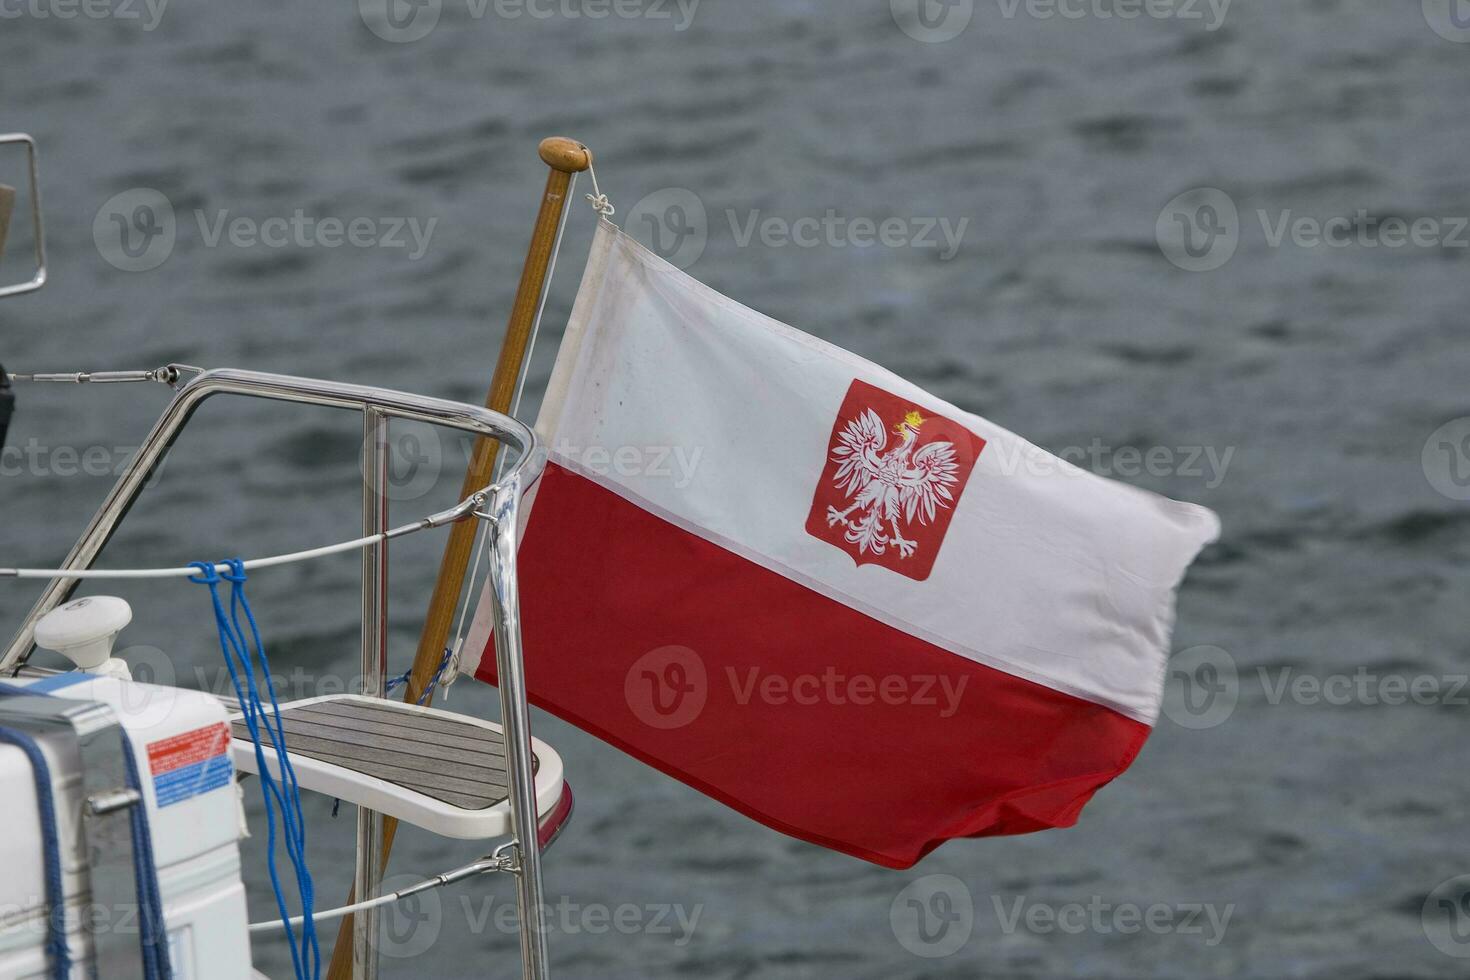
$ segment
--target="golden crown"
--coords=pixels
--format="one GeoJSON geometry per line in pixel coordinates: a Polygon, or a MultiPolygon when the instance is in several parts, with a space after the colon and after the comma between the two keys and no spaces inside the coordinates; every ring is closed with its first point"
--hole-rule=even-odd
{"type": "Polygon", "coordinates": [[[907,413],[904,419],[894,427],[895,431],[899,431],[906,425],[916,430],[920,429],[925,420],[918,411],[914,410],[907,413]]]}

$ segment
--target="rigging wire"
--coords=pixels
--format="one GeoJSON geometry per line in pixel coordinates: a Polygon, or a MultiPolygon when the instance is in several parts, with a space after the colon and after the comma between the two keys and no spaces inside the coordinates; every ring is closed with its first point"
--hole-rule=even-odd
{"type": "MultiPolygon", "coordinates": [[[[493,494],[494,488],[488,488],[472,495],[452,508],[385,532],[308,550],[244,561],[243,569],[248,571],[300,562],[363,548],[419,531],[440,527],[472,516],[480,516],[477,509],[493,494]]],[[[92,579],[109,580],[190,578],[200,574],[198,563],[180,567],[135,569],[70,569],[0,568],[0,578],[35,579],[92,579]]],[[[212,565],[217,575],[233,570],[229,562],[219,562],[212,565]]]]}

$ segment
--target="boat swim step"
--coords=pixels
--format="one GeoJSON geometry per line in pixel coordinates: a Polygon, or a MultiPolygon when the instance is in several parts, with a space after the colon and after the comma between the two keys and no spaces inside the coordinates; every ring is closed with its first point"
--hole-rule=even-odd
{"type": "MultiPolygon", "coordinates": [[[[438,709],[346,693],[282,703],[281,721],[292,766],[301,788],[357,804],[448,838],[482,840],[510,835],[508,780],[502,729],[494,723],[438,709]]],[[[570,808],[570,790],[564,785],[562,760],[551,746],[533,737],[533,763],[543,846],[558,832],[570,808]]],[[[232,715],[232,754],[237,770],[258,774],[255,749],[241,715],[232,715]]],[[[261,748],[273,775],[280,774],[268,737],[261,748]]]]}

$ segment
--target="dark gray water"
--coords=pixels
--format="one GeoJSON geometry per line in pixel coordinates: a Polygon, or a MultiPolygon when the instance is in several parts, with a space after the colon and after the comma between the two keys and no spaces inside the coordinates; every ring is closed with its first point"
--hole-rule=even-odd
{"type": "MultiPolygon", "coordinates": [[[[1081,17],[1042,16],[1050,6],[976,0],[968,27],[942,44],[902,3],[699,3],[690,22],[672,3],[596,20],[577,4],[480,8],[446,0],[426,37],[349,3],[171,3],[156,17],[140,3],[64,20],[61,0],[0,5],[0,129],[31,131],[41,142],[53,281],[42,294],[0,306],[0,358],[12,371],[148,367],[171,360],[324,376],[477,401],[483,396],[542,182],[535,142],[564,132],[596,149],[602,184],[640,235],[688,226],[708,239],[690,271],[731,296],[902,372],[941,395],[1104,472],[1218,509],[1227,531],[1183,589],[1176,642],[1186,674],[1141,759],[1066,832],[948,844],[908,873],[886,871],[778,836],[553,720],[538,716],[536,730],[564,752],[580,811],[548,863],[554,972],[561,977],[1455,977],[1470,974],[1470,918],[1447,880],[1470,871],[1465,835],[1465,577],[1470,555],[1466,436],[1470,409],[1466,329],[1470,44],[1449,18],[1453,3],[1249,0],[1124,21],[1111,2],[1063,4],[1081,17]],[[306,234],[279,247],[220,230],[220,211],[254,225],[303,216],[371,220],[359,239],[378,241],[396,218],[430,231],[426,248],[339,244],[306,234]],[[905,245],[857,247],[841,233],[808,248],[742,232],[751,219],[825,218],[901,219],[905,245]],[[126,254],[115,223],[161,195],[173,210],[174,245],[135,222],[126,254]],[[918,241],[926,218],[965,226],[956,253],[918,241]],[[927,910],[961,909],[922,935],[911,897],[927,910]],[[707,218],[668,208],[694,192],[707,218]],[[1301,219],[1338,223],[1332,245],[1301,219]]],[[[113,567],[280,551],[352,536],[358,523],[354,418],[221,401],[205,410],[105,557],[113,567]]],[[[24,388],[1,486],[0,565],[56,563],[163,402],[162,388],[24,388]]],[[[293,691],[320,693],[355,664],[357,562],[347,557],[257,575],[251,586],[275,662],[303,666],[293,691]]],[[[455,889],[393,921],[389,976],[515,976],[503,882],[455,889]]],[[[185,683],[218,683],[216,642],[197,586],[120,590],[138,611],[126,641],[185,683]]],[[[395,662],[409,661],[440,540],[406,542],[394,552],[395,662]]],[[[591,236],[592,211],[577,201],[529,387],[534,410],[591,236]]],[[[429,441],[415,448],[426,476],[394,509],[405,520],[449,502],[458,486],[462,446],[429,441]]],[[[322,904],[332,904],[350,875],[350,823],[315,805],[311,848],[322,904]]],[[[474,856],[472,848],[405,833],[392,870],[436,872],[474,856]]],[[[257,919],[270,914],[259,840],[246,847],[257,919]]],[[[0,627],[14,628],[34,591],[0,585],[0,627]]],[[[456,686],[450,707],[492,711],[491,691],[456,686]]],[[[277,978],[290,975],[282,947],[261,947],[257,964],[277,978]]],[[[0,271],[22,277],[26,234],[18,228],[0,271]]]]}

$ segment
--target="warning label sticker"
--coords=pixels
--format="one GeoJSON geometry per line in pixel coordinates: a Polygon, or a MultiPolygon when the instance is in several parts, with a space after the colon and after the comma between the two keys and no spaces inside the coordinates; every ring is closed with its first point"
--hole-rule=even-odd
{"type": "Polygon", "coordinates": [[[188,800],[202,794],[228,785],[232,779],[233,767],[228,752],[231,737],[227,724],[219,723],[147,744],[147,752],[158,806],[163,807],[188,800]]]}

